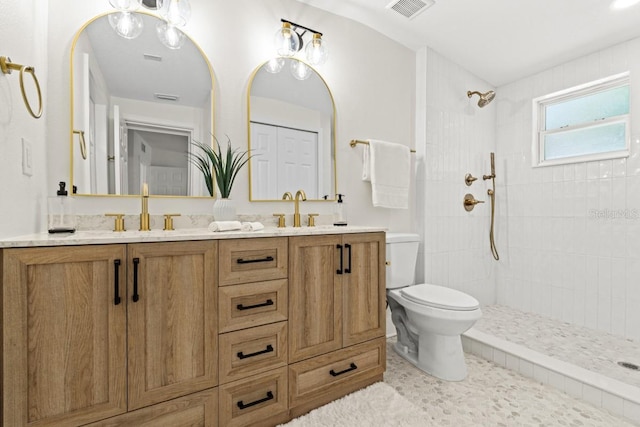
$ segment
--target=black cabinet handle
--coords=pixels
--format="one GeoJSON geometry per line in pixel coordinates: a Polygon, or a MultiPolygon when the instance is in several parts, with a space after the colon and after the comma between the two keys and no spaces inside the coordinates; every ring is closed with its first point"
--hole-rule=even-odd
{"type": "Polygon", "coordinates": [[[335,272],[340,275],[343,274],[343,246],[339,244],[338,243],[337,247],[340,251],[340,269],[339,269],[335,272]]]}
{"type": "Polygon", "coordinates": [[[115,261],[114,259],[114,305],[118,305],[121,303],[121,299],[119,295],[119,268],[121,264],[121,260],[120,259],[116,259],[115,261]]]}
{"type": "Polygon", "coordinates": [[[134,268],[133,273],[133,294],[132,298],[133,302],[137,302],[139,300],[138,287],[138,267],[140,260],[139,258],[133,258],[133,264],[134,268]]]}
{"type": "Polygon", "coordinates": [[[243,359],[257,356],[263,354],[269,353],[274,351],[273,345],[268,344],[265,350],[258,351],[253,353],[245,354],[242,351],[237,353],[237,357],[240,359],[243,359]]]}
{"type": "Polygon", "coordinates": [[[346,369],[342,371],[336,372],[332,369],[330,372],[330,374],[334,377],[344,374],[357,369],[357,367],[355,363],[351,363],[349,368],[346,369]]]}
{"type": "Polygon", "coordinates": [[[352,254],[351,248],[351,244],[345,244],[345,247],[348,251],[348,266],[345,270],[345,273],[351,273],[352,254]]]}
{"type": "Polygon", "coordinates": [[[246,404],[244,404],[242,400],[237,402],[237,406],[242,410],[259,404],[273,399],[274,397],[273,393],[269,390],[266,397],[246,404]]]}
{"type": "Polygon", "coordinates": [[[259,259],[252,259],[248,260],[242,259],[237,259],[237,264],[245,264],[263,262],[269,262],[274,260],[274,257],[270,256],[267,256],[267,257],[259,259]]]}
{"type": "Polygon", "coordinates": [[[245,310],[262,307],[269,306],[270,306],[274,304],[273,300],[269,299],[267,299],[267,301],[263,303],[247,306],[242,305],[244,304],[239,304],[236,306],[238,310],[245,310]]]}

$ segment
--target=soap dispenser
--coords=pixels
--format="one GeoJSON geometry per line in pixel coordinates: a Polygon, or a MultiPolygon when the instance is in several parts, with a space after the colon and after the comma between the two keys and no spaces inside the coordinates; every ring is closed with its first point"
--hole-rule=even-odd
{"type": "Polygon", "coordinates": [[[337,200],[334,206],[333,221],[333,226],[347,226],[347,213],[345,204],[343,198],[346,196],[342,194],[337,194],[337,200]]]}
{"type": "Polygon", "coordinates": [[[49,233],[73,233],[76,229],[76,217],[73,208],[73,199],[69,198],[65,182],[59,182],[59,188],[55,197],[48,197],[48,229],[49,233]]]}

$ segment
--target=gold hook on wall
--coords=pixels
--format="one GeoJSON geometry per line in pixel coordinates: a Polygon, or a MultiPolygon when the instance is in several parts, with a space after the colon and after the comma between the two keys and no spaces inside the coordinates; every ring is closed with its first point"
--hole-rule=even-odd
{"type": "Polygon", "coordinates": [[[36,76],[34,67],[12,63],[9,57],[0,56],[0,70],[5,74],[11,74],[12,70],[20,70],[20,87],[24,103],[31,116],[37,119],[41,117],[43,108],[42,97],[40,86],[36,76]],[[35,84],[37,92],[39,105],[38,111],[36,114],[32,109],[25,92],[24,83],[24,72],[31,74],[35,84]]]}
{"type": "Polygon", "coordinates": [[[80,130],[75,130],[74,128],[73,132],[74,134],[78,134],[79,136],[79,142],[80,150],[82,158],[86,160],[87,156],[86,148],[86,144],[84,135],[84,131],[80,130]]]}

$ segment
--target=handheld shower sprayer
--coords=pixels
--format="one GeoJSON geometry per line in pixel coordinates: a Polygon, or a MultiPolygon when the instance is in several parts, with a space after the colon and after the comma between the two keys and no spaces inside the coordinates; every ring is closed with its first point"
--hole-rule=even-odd
{"type": "Polygon", "coordinates": [[[495,156],[494,152],[491,152],[490,155],[491,175],[483,175],[483,180],[492,179],[492,188],[487,190],[487,194],[489,195],[491,203],[491,214],[490,239],[490,248],[493,256],[495,260],[499,260],[499,255],[495,243],[494,231],[495,221],[495,160],[495,156]]]}
{"type": "Polygon", "coordinates": [[[489,104],[495,97],[495,91],[491,90],[484,93],[482,93],[478,91],[468,91],[467,94],[468,98],[470,98],[475,94],[479,95],[480,98],[477,105],[481,108],[482,108],[489,104]]]}

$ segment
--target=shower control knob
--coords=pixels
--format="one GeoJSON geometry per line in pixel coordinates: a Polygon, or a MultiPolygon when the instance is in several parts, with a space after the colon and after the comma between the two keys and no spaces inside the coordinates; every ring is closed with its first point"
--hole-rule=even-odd
{"type": "Polygon", "coordinates": [[[464,197],[463,203],[464,209],[468,212],[472,211],[474,209],[475,205],[480,203],[484,203],[484,201],[476,200],[473,195],[468,193],[464,197]]]}
{"type": "Polygon", "coordinates": [[[471,186],[474,181],[478,179],[479,178],[474,177],[469,173],[468,172],[465,176],[465,183],[467,186],[471,186]]]}

